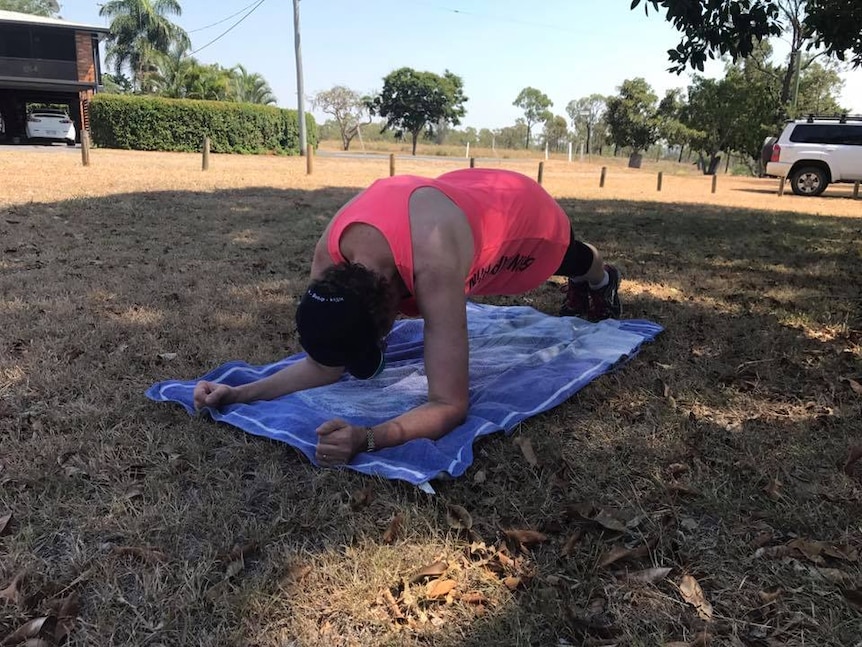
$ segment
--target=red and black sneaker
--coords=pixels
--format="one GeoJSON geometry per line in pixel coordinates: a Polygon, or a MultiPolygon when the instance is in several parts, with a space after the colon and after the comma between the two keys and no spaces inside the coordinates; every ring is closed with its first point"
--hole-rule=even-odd
{"type": "Polygon", "coordinates": [[[618,293],[621,281],[621,275],[617,268],[609,264],[605,264],[604,269],[609,278],[607,285],[596,290],[588,290],[589,304],[587,318],[591,321],[598,321],[610,318],[619,319],[622,312],[621,304],[618,293]]]}
{"type": "Polygon", "coordinates": [[[574,316],[584,318],[588,315],[590,308],[590,291],[586,281],[576,282],[569,278],[565,289],[566,295],[564,302],[559,311],[559,316],[574,316]]]}

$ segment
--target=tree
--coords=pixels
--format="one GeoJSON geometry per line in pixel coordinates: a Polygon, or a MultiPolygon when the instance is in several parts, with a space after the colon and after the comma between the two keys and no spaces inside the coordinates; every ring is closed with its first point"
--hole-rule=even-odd
{"type": "Polygon", "coordinates": [[[697,133],[683,123],[687,104],[683,97],[683,92],[679,89],[667,90],[664,98],[660,101],[656,112],[657,120],[657,136],[672,147],[679,147],[679,161],[681,162],[686,144],[690,144],[697,133]]]}
{"type": "Polygon", "coordinates": [[[0,10],[4,10],[29,14],[47,17],[52,17],[57,15],[59,11],[59,6],[57,0],[0,0],[0,10]]]}
{"type": "Polygon", "coordinates": [[[525,148],[529,149],[531,138],[532,126],[537,123],[545,122],[552,118],[553,116],[549,109],[554,104],[543,92],[531,87],[525,87],[518,95],[513,103],[514,106],[521,108],[524,112],[524,117],[527,130],[525,142],[525,148]]]}
{"type": "MultiPolygon", "coordinates": [[[[734,62],[751,54],[759,41],[772,36],[778,36],[787,29],[788,9],[800,8],[803,3],[796,0],[645,0],[644,7],[648,15],[650,4],[657,13],[660,7],[665,10],[666,17],[682,35],[682,39],[676,48],[668,52],[673,71],[682,72],[689,66],[703,71],[705,59],[727,54],[734,62]]],[[[862,66],[862,4],[857,0],[808,0],[805,4],[805,14],[799,22],[799,35],[808,42],[807,47],[821,47],[827,55],[844,60],[848,52],[853,66],[862,66]]],[[[632,0],[631,9],[641,4],[641,0],[632,0]]]]}
{"type": "Polygon", "coordinates": [[[526,121],[522,118],[518,118],[513,126],[509,126],[499,129],[496,135],[496,142],[501,148],[512,149],[519,149],[525,142],[529,141],[529,136],[526,121]]]}
{"type": "MultiPolygon", "coordinates": [[[[367,100],[356,91],[341,85],[337,85],[328,90],[318,92],[313,99],[314,105],[325,113],[333,116],[338,128],[344,152],[348,150],[352,141],[357,135],[363,120],[363,116],[368,112],[366,104],[367,100]]],[[[370,124],[370,114],[368,121],[370,124]]]]}
{"type": "Polygon", "coordinates": [[[182,10],[178,0],[109,0],[100,8],[99,15],[111,19],[107,60],[113,64],[117,75],[121,74],[123,67],[129,67],[133,84],[136,89],[143,90],[146,75],[155,71],[159,54],[168,54],[172,46],[180,47],[184,52],[190,47],[190,41],[185,31],[169,20],[168,16],[181,16],[182,10]]]}
{"type": "Polygon", "coordinates": [[[416,148],[419,135],[424,129],[433,134],[435,125],[441,122],[457,125],[466,113],[464,104],[468,99],[463,93],[463,80],[446,69],[442,77],[431,72],[417,71],[406,66],[392,72],[384,78],[384,84],[382,92],[368,101],[368,109],[387,120],[384,129],[394,129],[398,132],[409,132],[412,137],[412,154],[416,155],[416,148]]]}
{"type": "Polygon", "coordinates": [[[564,116],[553,116],[553,117],[545,122],[543,133],[543,138],[549,149],[555,151],[560,151],[565,148],[569,140],[568,124],[564,116]]]}
{"type": "Polygon", "coordinates": [[[566,109],[571,121],[573,131],[585,142],[585,151],[588,156],[591,152],[591,145],[595,126],[602,117],[606,108],[606,98],[600,94],[593,94],[589,96],[571,101],[567,104],[566,109]]]}
{"type": "Polygon", "coordinates": [[[233,101],[263,105],[275,105],[277,100],[265,78],[260,73],[250,73],[242,64],[238,64],[231,69],[231,92],[230,97],[233,101]]]}
{"type": "Polygon", "coordinates": [[[657,97],[645,79],[639,78],[625,80],[619,88],[619,95],[607,98],[607,111],[605,117],[611,134],[612,142],[619,147],[632,149],[628,166],[639,167],[640,152],[648,149],[658,139],[658,121],[656,109],[657,97]]]}

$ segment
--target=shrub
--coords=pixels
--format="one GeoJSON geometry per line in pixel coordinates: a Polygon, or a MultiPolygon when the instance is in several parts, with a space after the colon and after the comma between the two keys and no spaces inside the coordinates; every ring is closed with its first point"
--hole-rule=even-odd
{"type": "MultiPolygon", "coordinates": [[[[123,149],[191,152],[200,150],[205,135],[210,138],[212,151],[223,153],[268,153],[298,154],[299,150],[298,120],[296,111],[261,105],[228,102],[170,99],[153,96],[142,96],[98,94],[90,103],[91,131],[94,144],[102,147],[123,149]]],[[[317,145],[317,126],[312,115],[306,114],[308,144],[317,145]]]]}

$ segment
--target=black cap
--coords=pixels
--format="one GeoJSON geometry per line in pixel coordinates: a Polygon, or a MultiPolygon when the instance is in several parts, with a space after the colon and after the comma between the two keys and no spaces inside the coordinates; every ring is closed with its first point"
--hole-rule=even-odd
{"type": "Polygon", "coordinates": [[[350,374],[359,379],[370,379],[383,369],[384,359],[376,328],[368,311],[354,294],[346,293],[334,286],[315,286],[307,290],[296,310],[296,323],[302,347],[313,360],[325,366],[343,366],[350,374]]]}

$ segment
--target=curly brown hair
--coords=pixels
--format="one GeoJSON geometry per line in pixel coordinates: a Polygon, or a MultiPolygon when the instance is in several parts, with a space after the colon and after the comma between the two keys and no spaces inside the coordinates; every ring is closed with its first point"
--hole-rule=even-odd
{"type": "Polygon", "coordinates": [[[334,289],[354,297],[369,314],[378,333],[378,338],[383,338],[389,331],[397,312],[397,295],[392,283],[382,275],[358,263],[345,262],[330,266],[323,272],[322,276],[309,284],[309,290],[324,291],[334,289]]]}

